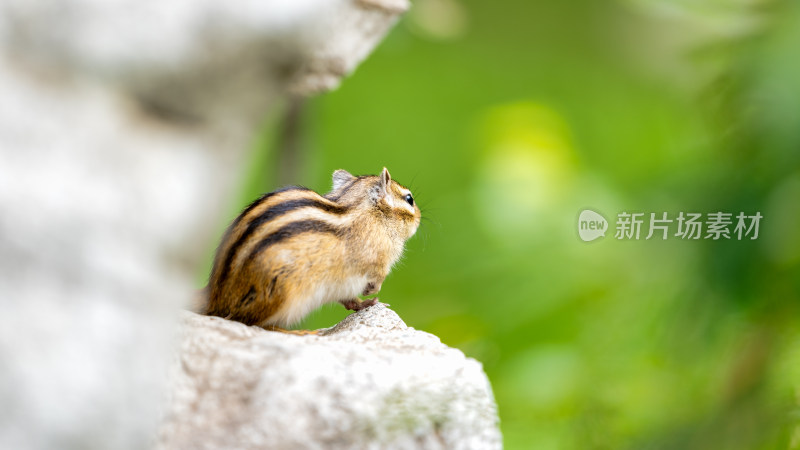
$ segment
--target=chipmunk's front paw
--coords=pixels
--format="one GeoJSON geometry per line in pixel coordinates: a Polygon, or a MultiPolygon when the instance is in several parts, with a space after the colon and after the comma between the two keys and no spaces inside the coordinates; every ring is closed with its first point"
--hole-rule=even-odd
{"type": "Polygon", "coordinates": [[[361,295],[371,295],[377,293],[381,288],[382,283],[380,282],[376,282],[372,281],[374,282],[368,282],[365,287],[361,295]]]}
{"type": "Polygon", "coordinates": [[[374,305],[379,301],[378,297],[374,297],[374,298],[361,301],[357,299],[350,299],[341,301],[342,304],[346,309],[354,311],[358,311],[374,305]]]}

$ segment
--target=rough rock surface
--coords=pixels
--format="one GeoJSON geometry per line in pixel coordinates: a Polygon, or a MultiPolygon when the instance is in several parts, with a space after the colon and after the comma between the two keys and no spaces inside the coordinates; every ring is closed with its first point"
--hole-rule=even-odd
{"type": "Polygon", "coordinates": [[[410,328],[383,303],[350,315],[337,325],[316,335],[300,336],[270,331],[219,318],[185,313],[179,354],[173,370],[168,408],[159,438],[158,448],[238,448],[448,448],[480,449],[501,447],[497,412],[490,385],[480,363],[441,343],[436,336],[410,328]]]}

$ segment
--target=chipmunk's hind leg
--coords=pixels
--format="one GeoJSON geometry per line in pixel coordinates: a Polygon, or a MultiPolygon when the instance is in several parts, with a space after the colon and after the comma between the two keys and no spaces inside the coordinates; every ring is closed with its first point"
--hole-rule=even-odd
{"type": "Polygon", "coordinates": [[[245,308],[249,306],[258,298],[258,294],[254,286],[251,286],[247,292],[243,295],[239,302],[238,307],[241,308],[245,308]]]}

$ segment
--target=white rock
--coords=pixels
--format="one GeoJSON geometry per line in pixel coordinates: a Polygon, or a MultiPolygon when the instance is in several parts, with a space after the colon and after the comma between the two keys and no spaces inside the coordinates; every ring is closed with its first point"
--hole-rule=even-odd
{"type": "Polygon", "coordinates": [[[425,448],[468,449],[499,448],[501,444],[496,407],[490,385],[480,363],[441,343],[436,336],[407,327],[395,313],[381,303],[349,316],[333,328],[322,330],[319,335],[299,336],[264,330],[219,318],[185,313],[182,340],[173,370],[169,402],[157,447],[162,449],[341,448],[425,448]]]}

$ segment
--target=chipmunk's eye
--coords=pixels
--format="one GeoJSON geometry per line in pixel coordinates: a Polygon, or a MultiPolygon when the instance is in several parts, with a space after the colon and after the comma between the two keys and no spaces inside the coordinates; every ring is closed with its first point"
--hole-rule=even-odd
{"type": "Polygon", "coordinates": [[[414,200],[411,194],[407,194],[405,197],[405,199],[409,205],[414,206],[414,200]]]}

